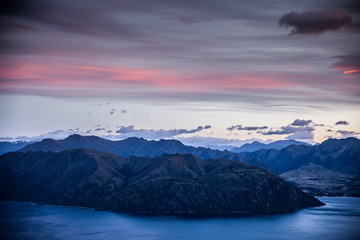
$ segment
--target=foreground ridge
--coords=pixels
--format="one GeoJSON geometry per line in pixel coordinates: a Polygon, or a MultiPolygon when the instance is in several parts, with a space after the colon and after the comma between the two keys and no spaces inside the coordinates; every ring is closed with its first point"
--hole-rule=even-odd
{"type": "Polygon", "coordinates": [[[57,153],[49,152],[19,152],[3,154],[0,158],[0,200],[30,201],[41,204],[68,205],[90,207],[95,209],[122,212],[154,214],[189,215],[201,214],[206,215],[252,213],[279,213],[307,207],[319,206],[323,205],[320,201],[264,169],[243,163],[225,159],[205,160],[196,157],[190,154],[167,154],[154,158],[142,158],[138,157],[122,158],[116,155],[85,149],[75,149],[57,153]]]}

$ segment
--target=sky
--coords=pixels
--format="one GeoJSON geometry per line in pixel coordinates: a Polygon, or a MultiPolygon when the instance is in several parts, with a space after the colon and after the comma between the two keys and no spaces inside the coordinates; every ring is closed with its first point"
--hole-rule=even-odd
{"type": "Polygon", "coordinates": [[[263,142],[291,139],[313,143],[321,142],[328,138],[360,137],[360,129],[360,5],[357,1],[343,0],[294,1],[284,0],[255,0],[249,1],[227,0],[220,1],[210,0],[76,0],[4,0],[0,8],[0,141],[12,141],[17,140],[36,141],[49,137],[59,139],[64,138],[71,134],[94,135],[116,140],[134,136],[149,139],[178,139],[187,144],[200,146],[219,145],[239,145],[256,140],[263,142]]]}

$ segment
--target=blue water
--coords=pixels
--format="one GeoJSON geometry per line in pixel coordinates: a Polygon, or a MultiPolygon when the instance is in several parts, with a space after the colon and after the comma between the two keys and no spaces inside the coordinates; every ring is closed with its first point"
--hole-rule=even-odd
{"type": "Polygon", "coordinates": [[[328,205],[321,207],[305,209],[287,214],[250,216],[233,218],[188,218],[153,216],[140,216],[117,213],[97,211],[90,209],[73,207],[53,206],[42,206],[31,203],[21,202],[0,202],[0,239],[64,239],[68,240],[73,239],[79,240],[86,239],[114,239],[129,240],[144,239],[148,240],[159,239],[170,240],[177,239],[224,239],[228,240],[235,239],[324,239],[329,240],[360,239],[360,198],[334,197],[320,197],[318,198],[328,205]]]}

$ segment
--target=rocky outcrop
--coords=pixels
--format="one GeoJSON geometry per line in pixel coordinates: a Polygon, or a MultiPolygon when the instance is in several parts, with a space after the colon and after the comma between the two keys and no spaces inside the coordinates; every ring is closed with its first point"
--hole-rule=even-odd
{"type": "Polygon", "coordinates": [[[47,152],[7,153],[0,157],[0,200],[7,200],[31,201],[42,204],[48,204],[82,206],[103,210],[134,213],[186,215],[199,214],[209,215],[251,213],[278,213],[306,207],[321,206],[321,202],[292,185],[264,169],[239,162],[224,159],[204,160],[189,154],[167,154],[154,158],[142,158],[138,157],[122,158],[116,155],[83,149],[75,149],[57,153],[47,152]]]}

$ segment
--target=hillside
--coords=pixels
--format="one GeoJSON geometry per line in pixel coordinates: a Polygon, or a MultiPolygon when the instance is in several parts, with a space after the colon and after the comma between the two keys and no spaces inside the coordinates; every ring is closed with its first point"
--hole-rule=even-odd
{"type": "Polygon", "coordinates": [[[251,153],[245,153],[246,156],[258,159],[260,161],[271,165],[273,172],[279,174],[296,169],[309,164],[312,163],[322,166],[332,171],[356,174],[360,173],[360,140],[356,138],[347,138],[345,139],[329,139],[316,146],[291,145],[281,150],[261,150],[251,153]]]}
{"type": "Polygon", "coordinates": [[[7,153],[0,157],[0,200],[30,201],[42,204],[48,204],[82,206],[103,210],[123,212],[155,214],[171,214],[180,215],[203,214],[208,215],[250,213],[266,213],[283,212],[301,208],[322,205],[319,201],[264,169],[239,162],[224,159],[204,160],[189,154],[164,155],[154,158],[141,158],[137,157],[123,158],[116,155],[83,149],[62,151],[58,153],[48,152],[7,153]]]}
{"type": "Polygon", "coordinates": [[[360,194],[359,182],[360,176],[360,140],[356,138],[338,139],[329,139],[320,144],[315,146],[297,145],[290,145],[280,150],[272,149],[263,149],[253,152],[234,153],[227,151],[214,150],[207,148],[187,146],[176,140],[170,140],[150,141],[140,138],[130,138],[118,141],[112,141],[93,136],[87,136],[73,135],[63,140],[46,139],[40,142],[26,146],[19,151],[23,152],[34,151],[48,151],[59,152],[65,150],[79,148],[87,148],[99,151],[113,153],[123,157],[135,156],[142,157],[155,157],[164,154],[189,153],[203,159],[207,159],[226,158],[232,160],[244,162],[257,166],[263,167],[275,173],[296,184],[301,188],[315,194],[327,195],[332,193],[356,196],[360,194]],[[322,181],[321,187],[317,184],[318,178],[313,178],[312,188],[309,188],[307,183],[304,182],[304,178],[310,180],[315,170],[321,175],[328,174],[327,179],[338,179],[331,173],[336,173],[347,177],[336,180],[338,184],[331,182],[322,181]],[[298,169],[301,169],[301,176],[294,173],[284,174],[298,169]],[[310,170],[314,166],[318,166],[316,169],[310,170]],[[335,185],[340,187],[333,188],[335,185]]]}
{"type": "Polygon", "coordinates": [[[280,150],[261,150],[251,153],[246,153],[246,157],[252,157],[263,163],[268,165],[270,170],[287,180],[296,184],[302,189],[316,195],[337,195],[360,196],[360,140],[356,138],[349,138],[345,139],[329,139],[316,146],[301,146],[292,145],[280,150]]]}

